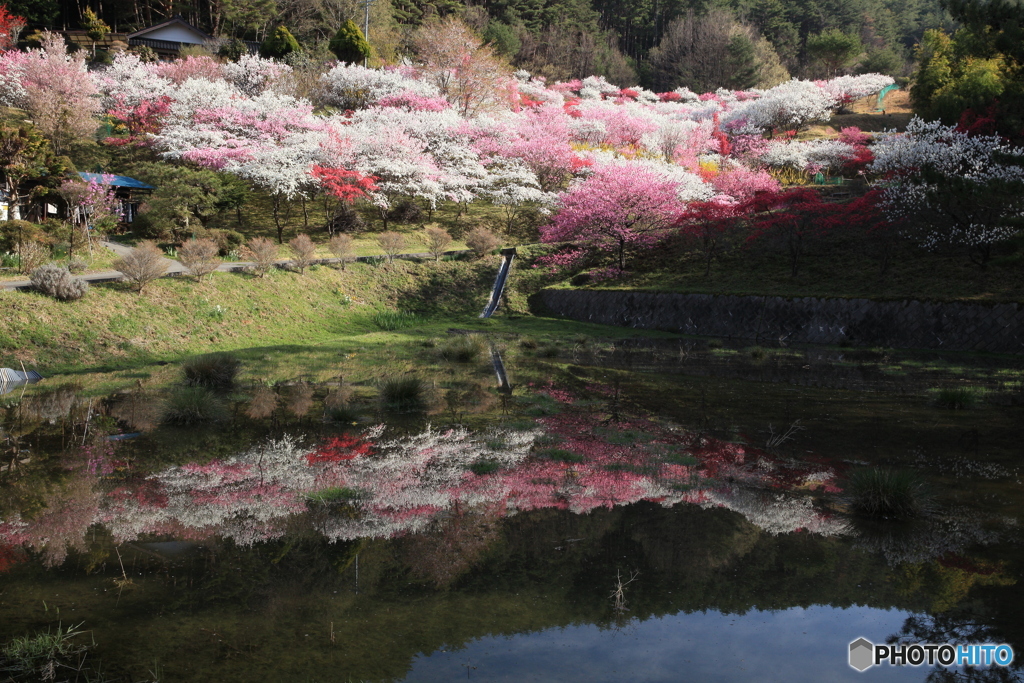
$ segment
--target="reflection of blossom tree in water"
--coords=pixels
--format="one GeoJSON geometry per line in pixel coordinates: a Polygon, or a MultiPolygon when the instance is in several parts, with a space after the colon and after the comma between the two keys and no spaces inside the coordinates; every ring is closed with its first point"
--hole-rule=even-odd
{"type": "MultiPolygon", "coordinates": [[[[292,437],[267,442],[233,458],[172,467],[134,483],[115,487],[100,504],[86,505],[74,532],[81,538],[91,522],[104,523],[118,542],[134,540],[145,534],[170,535],[180,539],[200,539],[218,535],[245,545],[282,536],[290,519],[310,510],[309,498],[328,502],[313,515],[314,527],[332,541],[422,532],[459,511],[486,509],[498,517],[541,508],[565,509],[581,514],[597,508],[651,501],[668,507],[683,502],[731,508],[774,535],[800,530],[829,535],[843,533],[843,524],[816,510],[809,498],[785,494],[794,487],[833,489],[831,471],[787,465],[760,451],[704,437],[648,419],[635,418],[612,423],[565,390],[549,387],[544,393],[556,408],[529,430],[497,429],[476,433],[460,428],[437,430],[430,427],[417,434],[386,439],[380,426],[360,436],[342,435],[313,448],[302,447],[292,437]],[[568,456],[550,457],[534,445],[542,434],[568,456]]],[[[46,547],[39,522],[10,521],[0,532],[0,540],[46,547]]],[[[77,540],[59,535],[43,534],[71,547],[77,540]]],[[[438,567],[448,562],[439,556],[438,567]]]]}

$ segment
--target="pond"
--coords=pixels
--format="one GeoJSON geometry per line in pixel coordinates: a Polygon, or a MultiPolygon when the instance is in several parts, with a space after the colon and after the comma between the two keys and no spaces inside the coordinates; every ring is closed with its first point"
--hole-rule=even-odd
{"type": "Polygon", "coordinates": [[[1024,362],[1008,357],[901,353],[883,350],[744,347],[698,340],[556,341],[453,333],[443,340],[410,339],[398,364],[393,350],[342,355],[330,376],[267,379],[247,370],[219,390],[184,388],[178,366],[154,366],[99,394],[87,375],[51,379],[0,396],[0,643],[0,677],[37,681],[48,664],[54,680],[211,681],[479,681],[1024,680],[1023,654],[1010,666],[878,666],[860,674],[848,665],[849,643],[1004,643],[1024,654],[1021,450],[1024,433],[1024,362]],[[858,513],[857,475],[882,471],[905,477],[916,513],[901,521],[858,513]],[[71,628],[63,656],[33,659],[11,642],[71,628]]]}

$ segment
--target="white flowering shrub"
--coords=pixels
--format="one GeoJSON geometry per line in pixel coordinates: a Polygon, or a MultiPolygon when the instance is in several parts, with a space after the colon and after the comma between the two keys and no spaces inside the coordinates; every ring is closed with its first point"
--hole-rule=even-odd
{"type": "Polygon", "coordinates": [[[822,172],[836,172],[847,161],[855,156],[854,146],[836,140],[822,139],[807,141],[777,141],[770,143],[766,150],[759,157],[762,163],[773,168],[790,168],[811,173],[822,172]]]}
{"type": "Polygon", "coordinates": [[[440,93],[434,85],[424,80],[420,80],[404,75],[400,70],[372,69],[358,65],[341,63],[320,78],[323,88],[322,98],[325,104],[351,110],[362,109],[378,102],[385,97],[408,93],[427,98],[439,97],[440,93]]]}
{"type": "Polygon", "coordinates": [[[248,97],[256,96],[271,88],[292,72],[292,67],[272,59],[267,59],[251,54],[246,54],[241,56],[237,62],[224,64],[221,70],[226,80],[236,87],[241,93],[248,97]]]}
{"type": "Polygon", "coordinates": [[[824,82],[820,86],[822,90],[829,94],[838,103],[854,100],[876,94],[885,88],[895,83],[894,79],[890,76],[874,73],[869,74],[841,76],[824,82]]]}
{"type": "Polygon", "coordinates": [[[98,90],[103,97],[103,108],[108,110],[119,103],[132,108],[142,103],[155,100],[164,95],[170,95],[174,88],[172,81],[157,74],[152,64],[142,62],[138,56],[125,51],[117,54],[110,66],[91,73],[98,90]]]}
{"type": "Polygon", "coordinates": [[[967,246],[982,265],[989,259],[991,245],[1011,237],[1020,229],[1015,222],[1024,216],[1024,148],[1013,148],[997,136],[969,135],[939,122],[926,122],[916,116],[909,124],[905,133],[890,133],[882,136],[873,147],[875,159],[869,168],[871,172],[881,175],[882,203],[887,216],[923,247],[933,249],[946,245],[967,246]]]}

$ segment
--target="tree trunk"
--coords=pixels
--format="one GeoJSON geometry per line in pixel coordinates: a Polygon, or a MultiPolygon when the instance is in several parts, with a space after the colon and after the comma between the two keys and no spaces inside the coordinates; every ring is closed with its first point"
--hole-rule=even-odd
{"type": "Polygon", "coordinates": [[[273,215],[277,231],[279,244],[283,244],[283,229],[280,217],[280,207],[281,199],[279,195],[276,195],[273,200],[273,215]]]}

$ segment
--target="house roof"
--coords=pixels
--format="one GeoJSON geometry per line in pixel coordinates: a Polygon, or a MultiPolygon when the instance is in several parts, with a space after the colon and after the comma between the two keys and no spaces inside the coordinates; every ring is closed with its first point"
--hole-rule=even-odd
{"type": "Polygon", "coordinates": [[[138,189],[155,189],[154,187],[133,178],[117,175],[93,173],[79,172],[78,175],[84,180],[88,182],[92,181],[103,184],[110,180],[109,184],[114,187],[122,187],[138,189]]]}
{"type": "Polygon", "coordinates": [[[197,34],[203,41],[212,40],[212,36],[191,25],[179,15],[175,15],[174,17],[158,24],[141,29],[133,33],[126,35],[129,40],[133,38],[145,38],[147,34],[160,29],[172,26],[180,26],[197,34]]]}

